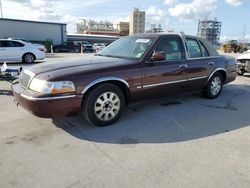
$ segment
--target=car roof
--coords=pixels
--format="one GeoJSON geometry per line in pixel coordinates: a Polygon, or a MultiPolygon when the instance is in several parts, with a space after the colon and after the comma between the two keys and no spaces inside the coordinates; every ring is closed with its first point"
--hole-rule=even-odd
{"type": "Polygon", "coordinates": [[[21,40],[7,39],[0,39],[0,41],[10,41],[19,42],[24,44],[28,44],[27,43],[21,40]]]}

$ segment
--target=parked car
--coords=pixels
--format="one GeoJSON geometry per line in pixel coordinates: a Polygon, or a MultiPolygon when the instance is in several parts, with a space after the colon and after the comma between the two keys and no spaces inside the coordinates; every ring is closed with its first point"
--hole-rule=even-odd
{"type": "Polygon", "coordinates": [[[38,47],[38,48],[46,53],[48,52],[48,51],[44,45],[36,43],[32,43],[32,42],[26,39],[11,37],[7,39],[12,40],[17,40],[32,44],[38,47]]]}
{"type": "Polygon", "coordinates": [[[0,39],[0,61],[21,61],[27,63],[32,63],[36,60],[41,60],[45,58],[46,56],[44,50],[38,46],[34,45],[33,44],[18,40],[4,39],[0,39]]]}
{"type": "Polygon", "coordinates": [[[87,41],[82,41],[81,44],[83,48],[83,52],[91,52],[91,53],[95,51],[95,49],[94,49],[92,44],[91,44],[87,41]]]}
{"type": "Polygon", "coordinates": [[[63,62],[45,64],[41,64],[26,68],[21,73],[19,81],[13,84],[12,88],[16,102],[35,115],[40,117],[51,118],[69,116],[81,113],[87,121],[98,126],[105,126],[113,123],[118,120],[124,109],[129,103],[188,91],[201,90],[204,97],[211,99],[218,97],[222,90],[224,84],[231,82],[235,79],[237,75],[235,58],[225,56],[220,56],[216,50],[204,39],[196,37],[176,34],[141,34],[132,36],[124,37],[114,42],[94,56],[84,56],[80,59],[71,60],[63,62]]]}
{"type": "Polygon", "coordinates": [[[244,75],[244,73],[250,72],[250,53],[245,53],[247,54],[242,55],[237,58],[237,69],[238,75],[244,75]]]}
{"type": "Polygon", "coordinates": [[[104,49],[105,48],[105,44],[101,43],[95,43],[93,46],[94,50],[97,52],[98,52],[104,49]]]}
{"type": "Polygon", "coordinates": [[[81,45],[79,44],[80,43],[76,44],[72,42],[66,42],[60,45],[54,45],[53,47],[53,51],[57,53],[60,52],[72,52],[79,53],[81,49],[81,45]]]}

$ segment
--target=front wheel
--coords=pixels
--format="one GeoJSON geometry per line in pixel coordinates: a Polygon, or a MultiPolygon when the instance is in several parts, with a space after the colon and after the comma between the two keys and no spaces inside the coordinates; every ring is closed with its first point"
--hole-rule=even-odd
{"type": "Polygon", "coordinates": [[[221,73],[218,72],[216,73],[215,73],[209,81],[207,85],[204,89],[202,93],[204,97],[211,99],[213,99],[217,98],[220,94],[223,88],[223,81],[224,83],[223,76],[222,77],[221,73]]]}
{"type": "Polygon", "coordinates": [[[87,94],[82,104],[82,113],[84,117],[88,122],[97,126],[106,126],[111,124],[117,121],[120,117],[125,107],[125,100],[124,95],[121,89],[115,85],[111,84],[102,84],[97,87],[88,93],[87,94]]]}

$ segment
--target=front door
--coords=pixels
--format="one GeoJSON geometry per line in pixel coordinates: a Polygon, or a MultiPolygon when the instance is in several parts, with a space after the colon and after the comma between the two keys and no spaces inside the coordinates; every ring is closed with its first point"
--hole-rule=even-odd
{"type": "Polygon", "coordinates": [[[149,97],[156,96],[165,96],[176,93],[182,91],[186,83],[187,79],[186,68],[187,68],[185,56],[183,43],[180,37],[176,36],[168,36],[165,38],[161,39],[153,51],[160,52],[164,52],[166,56],[166,59],[162,61],[154,61],[149,59],[144,65],[143,70],[143,87],[144,95],[149,97]]]}
{"type": "Polygon", "coordinates": [[[16,41],[7,41],[6,60],[7,59],[9,61],[18,61],[22,60],[22,57],[24,53],[24,44],[21,43],[16,41]]]}

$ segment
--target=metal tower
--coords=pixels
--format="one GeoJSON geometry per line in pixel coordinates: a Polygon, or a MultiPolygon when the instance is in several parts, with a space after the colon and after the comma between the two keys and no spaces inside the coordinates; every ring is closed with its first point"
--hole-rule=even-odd
{"type": "Polygon", "coordinates": [[[219,43],[221,30],[222,22],[217,21],[216,17],[214,20],[208,20],[206,19],[201,21],[199,19],[198,30],[197,36],[207,39],[210,43],[214,45],[218,45],[219,43]]]}

